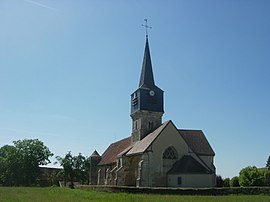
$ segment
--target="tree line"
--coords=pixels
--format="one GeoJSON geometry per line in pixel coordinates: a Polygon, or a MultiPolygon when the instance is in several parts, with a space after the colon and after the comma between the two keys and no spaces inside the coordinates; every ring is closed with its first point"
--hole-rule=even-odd
{"type": "MultiPolygon", "coordinates": [[[[42,175],[41,171],[40,166],[49,164],[51,162],[49,158],[53,156],[53,154],[49,149],[43,142],[37,139],[26,139],[22,140],[14,141],[12,145],[6,145],[0,148],[0,185],[9,186],[35,186],[39,185],[42,175]]],[[[53,184],[58,185],[58,181],[62,181],[66,184],[67,182],[78,181],[82,184],[89,184],[89,174],[90,164],[89,158],[85,157],[80,154],[76,156],[72,156],[71,152],[68,152],[64,157],[56,156],[58,161],[63,168],[59,170],[61,171],[51,173],[50,180],[50,184],[53,185],[53,184]]]]}
{"type": "Polygon", "coordinates": [[[231,178],[227,178],[223,179],[220,175],[216,177],[216,181],[217,187],[249,187],[266,186],[270,186],[270,156],[269,156],[266,162],[266,167],[264,168],[258,168],[255,166],[249,166],[244,168],[239,172],[239,176],[236,176],[230,179],[231,178]]]}
{"type": "MultiPolygon", "coordinates": [[[[49,159],[53,154],[43,142],[37,139],[24,139],[24,140],[13,141],[13,145],[6,145],[0,148],[0,185],[9,186],[34,186],[39,185],[42,173],[40,167],[41,166],[51,163],[49,159]]],[[[56,172],[51,173],[50,180],[51,185],[58,185],[58,181],[63,181],[65,185],[68,182],[79,182],[82,184],[89,184],[90,158],[83,156],[80,152],[77,156],[73,156],[71,152],[69,152],[63,157],[57,156],[56,158],[63,168],[56,172]]],[[[238,177],[237,175],[231,179],[227,178],[223,179],[220,175],[216,177],[216,183],[218,187],[236,187],[243,186],[241,187],[258,186],[270,186],[270,155],[267,160],[265,168],[258,168],[254,166],[249,166],[241,170],[238,177]]]]}

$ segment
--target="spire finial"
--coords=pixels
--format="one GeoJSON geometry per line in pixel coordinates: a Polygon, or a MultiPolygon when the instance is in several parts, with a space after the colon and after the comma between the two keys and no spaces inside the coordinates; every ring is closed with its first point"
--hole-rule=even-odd
{"type": "Polygon", "coordinates": [[[145,22],[146,23],[141,25],[146,28],[146,38],[148,38],[148,29],[151,29],[153,27],[149,26],[148,27],[147,20],[148,19],[144,19],[145,22]]]}

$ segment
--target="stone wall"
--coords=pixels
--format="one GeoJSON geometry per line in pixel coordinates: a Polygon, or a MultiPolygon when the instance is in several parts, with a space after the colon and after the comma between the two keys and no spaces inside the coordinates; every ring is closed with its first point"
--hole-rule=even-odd
{"type": "Polygon", "coordinates": [[[121,192],[134,193],[155,194],[167,194],[188,195],[210,195],[208,196],[216,195],[225,195],[238,194],[257,195],[261,194],[262,195],[270,195],[270,187],[246,187],[224,188],[168,188],[158,187],[160,188],[152,187],[153,188],[147,187],[142,187],[138,188],[138,187],[111,186],[95,186],[79,185],[81,186],[76,186],[76,188],[88,190],[93,190],[109,192],[121,192]]]}

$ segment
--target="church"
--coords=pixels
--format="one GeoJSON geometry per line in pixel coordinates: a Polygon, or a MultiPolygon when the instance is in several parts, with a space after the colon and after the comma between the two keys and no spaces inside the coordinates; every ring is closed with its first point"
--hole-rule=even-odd
{"type": "Polygon", "coordinates": [[[162,117],[164,113],[164,91],[155,85],[148,40],[148,34],[146,34],[146,40],[142,68],[138,87],[131,95],[131,108],[132,130],[131,135],[125,138],[111,144],[101,156],[95,150],[90,157],[90,184],[95,185],[125,186],[148,187],[214,187],[216,183],[216,175],[214,163],[214,158],[215,154],[212,148],[202,130],[194,130],[178,129],[172,120],[162,122],[162,117]]]}

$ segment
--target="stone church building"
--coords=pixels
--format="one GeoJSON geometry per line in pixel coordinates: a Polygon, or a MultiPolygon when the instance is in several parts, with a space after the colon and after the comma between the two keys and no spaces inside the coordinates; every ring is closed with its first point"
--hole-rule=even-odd
{"type": "Polygon", "coordinates": [[[140,78],[139,86],[131,95],[131,105],[132,131],[131,136],[120,140],[111,144],[101,156],[95,151],[90,157],[91,163],[90,180],[90,184],[121,186],[154,187],[211,187],[215,186],[216,175],[215,172],[215,167],[213,162],[215,154],[212,148],[202,130],[194,130],[178,129],[174,123],[170,120],[163,123],[162,118],[164,111],[164,102],[163,91],[159,87],[155,85],[152,67],[148,39],[147,34],[143,61],[140,78]]]}

